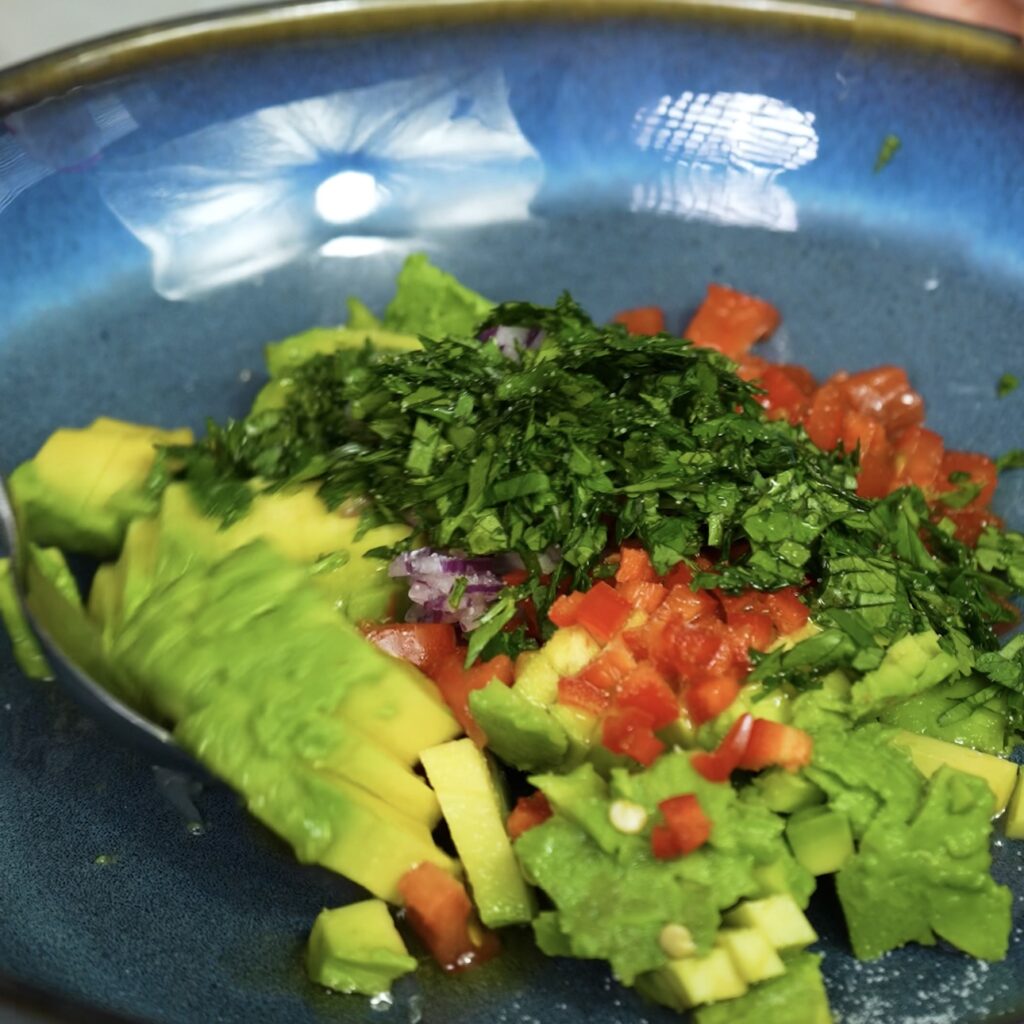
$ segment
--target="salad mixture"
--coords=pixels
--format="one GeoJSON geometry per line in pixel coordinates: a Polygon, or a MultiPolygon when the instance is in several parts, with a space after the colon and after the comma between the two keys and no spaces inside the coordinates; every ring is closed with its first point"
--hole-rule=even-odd
{"type": "MultiPolygon", "coordinates": [[[[9,481],[31,541],[30,604],[71,656],[128,703],[171,728],[178,742],[239,792],[254,815],[293,846],[298,858],[337,870],[369,891],[366,900],[321,913],[307,947],[310,977],[335,990],[376,995],[418,965],[405,940],[457,973],[500,954],[501,928],[528,925],[547,955],[605,960],[616,980],[705,1024],[825,1024],[831,1017],[807,911],[819,877],[832,874],[854,955],[869,960],[908,943],[947,943],[978,959],[1003,959],[1011,933],[1011,893],[989,875],[992,828],[1024,839],[1024,798],[1011,753],[1024,728],[1024,638],[999,639],[1018,619],[1012,600],[1024,586],[1024,535],[1006,530],[989,508],[999,472],[1023,460],[946,450],[903,371],[891,365],[816,381],[803,367],[766,362],[749,351],[780,322],[770,303],[715,284],[681,337],[667,331],[661,310],[642,307],[597,324],[566,294],[552,307],[488,301],[417,255],[407,261],[382,320],[352,299],[347,327],[313,329],[266,348],[270,379],[243,420],[208,424],[204,437],[105,419],[56,433],[9,481]],[[99,564],[83,603],[61,552],[90,554],[99,564]]],[[[32,676],[48,671],[1,571],[0,603],[19,661],[32,676]]]]}

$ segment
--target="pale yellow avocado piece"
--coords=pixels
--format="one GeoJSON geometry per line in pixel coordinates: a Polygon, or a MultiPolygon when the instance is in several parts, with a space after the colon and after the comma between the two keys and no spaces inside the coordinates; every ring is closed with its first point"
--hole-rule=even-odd
{"type": "Polygon", "coordinates": [[[417,961],[410,956],[384,902],[372,899],[333,909],[325,909],[316,918],[308,942],[306,959],[307,973],[311,980],[330,989],[344,993],[358,993],[371,996],[388,991],[396,978],[416,969],[417,961]]]}
{"type": "Polygon", "coordinates": [[[149,586],[156,568],[160,533],[159,523],[156,516],[134,519],[128,526],[118,561],[100,566],[93,578],[88,599],[88,610],[92,618],[103,627],[105,635],[109,635],[132,610],[149,586]]]}
{"type": "Polygon", "coordinates": [[[1024,776],[1018,772],[1018,777],[1012,797],[1009,802],[1005,824],[1005,832],[1007,837],[1013,839],[1024,839],[1024,776]]]}
{"type": "Polygon", "coordinates": [[[724,928],[718,934],[715,940],[716,946],[726,951],[744,981],[751,984],[777,977],[785,973],[785,965],[775,948],[761,931],[755,928],[724,928]]]}
{"type": "Polygon", "coordinates": [[[514,688],[519,694],[532,702],[546,706],[553,705],[557,701],[559,679],[574,675],[584,668],[601,650],[600,646],[582,626],[572,626],[560,628],[525,665],[521,674],[517,675],[514,688]]]}
{"type": "Polygon", "coordinates": [[[905,749],[910,755],[916,767],[928,779],[944,766],[983,778],[992,790],[994,801],[993,814],[1001,813],[1007,806],[1017,780],[1018,766],[1011,761],[962,746],[901,730],[893,737],[893,742],[905,749]]]}
{"type": "Polygon", "coordinates": [[[488,759],[469,738],[465,738],[424,750],[420,758],[429,781],[435,792],[472,890],[473,898],[483,924],[493,927],[529,922],[537,912],[533,896],[521,873],[506,828],[508,808],[488,759]]]}
{"type": "Polygon", "coordinates": [[[264,351],[268,370],[273,378],[283,377],[296,368],[316,355],[329,354],[345,349],[361,348],[368,340],[375,348],[387,351],[412,351],[422,348],[419,338],[414,335],[399,334],[376,327],[340,327],[316,327],[278,342],[266,344],[264,351]]]}
{"type": "Polygon", "coordinates": [[[705,956],[671,960],[657,971],[661,993],[670,997],[670,1006],[681,1012],[693,1007],[740,997],[747,992],[748,987],[728,952],[722,948],[715,948],[705,956]]]}
{"type": "Polygon", "coordinates": [[[804,948],[817,940],[818,936],[802,911],[789,894],[778,894],[751,901],[743,901],[734,909],[725,915],[725,923],[732,927],[758,929],[776,950],[782,953],[789,952],[804,948]]]}

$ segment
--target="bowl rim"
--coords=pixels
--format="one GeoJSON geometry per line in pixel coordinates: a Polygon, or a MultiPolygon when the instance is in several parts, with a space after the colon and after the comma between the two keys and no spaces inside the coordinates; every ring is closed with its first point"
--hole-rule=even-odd
{"type": "Polygon", "coordinates": [[[1024,75],[1024,48],[1014,36],[997,30],[905,10],[845,0],[428,0],[280,0],[166,20],[91,39],[0,70],[0,117],[40,101],[104,79],[205,52],[331,36],[350,37],[375,32],[418,30],[525,21],[589,21],[621,17],[742,23],[843,35],[856,42],[874,42],[944,53],[1024,75]]]}

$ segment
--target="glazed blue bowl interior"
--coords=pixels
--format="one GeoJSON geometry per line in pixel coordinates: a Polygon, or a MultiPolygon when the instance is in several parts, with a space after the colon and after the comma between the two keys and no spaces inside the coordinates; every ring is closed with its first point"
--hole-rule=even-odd
{"type": "MultiPolygon", "coordinates": [[[[786,324],[767,348],[820,374],[892,361],[904,365],[950,447],[1000,451],[1024,443],[1024,389],[997,402],[995,381],[1005,371],[1024,377],[1024,74],[980,35],[975,50],[903,43],[872,29],[898,19],[840,9],[725,18],[664,8],[661,15],[518,20],[349,35],[340,11],[333,32],[282,43],[205,46],[7,113],[0,142],[0,471],[8,472],[59,425],[82,425],[101,414],[177,427],[243,412],[262,380],[261,344],[313,325],[342,322],[350,293],[381,309],[402,259],[418,249],[489,297],[550,301],[567,288],[598,318],[632,305],[661,304],[679,329],[712,279],[766,296],[781,308],[786,324]],[[883,169],[875,161],[888,135],[902,143],[883,169]]],[[[303,979],[301,948],[315,913],[354,895],[342,878],[305,866],[249,819],[226,789],[208,785],[196,798],[204,827],[188,829],[141,756],[112,739],[52,688],[23,680],[0,641],[0,972],[117,1012],[163,1022],[419,1021],[655,1022],[679,1019],[614,986],[598,964],[542,959],[524,934],[509,936],[502,959],[453,980],[427,968],[397,987],[393,1006],[327,995],[303,979]]],[[[865,966],[852,961],[832,899],[824,892],[815,907],[833,1005],[844,1024],[1019,1021],[1024,1014],[1024,844],[996,843],[996,874],[1017,892],[1013,953],[991,967],[942,949],[907,949],[865,966]]],[[[996,505],[1014,526],[1023,526],[1024,473],[1005,476],[996,505]]]]}

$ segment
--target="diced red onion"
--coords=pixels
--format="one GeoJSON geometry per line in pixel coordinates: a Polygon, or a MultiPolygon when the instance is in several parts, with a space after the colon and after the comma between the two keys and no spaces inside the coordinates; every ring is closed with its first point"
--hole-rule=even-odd
{"type": "Polygon", "coordinates": [[[544,335],[543,330],[535,327],[517,326],[500,326],[484,329],[478,336],[481,341],[492,341],[507,358],[517,358],[519,349],[528,349],[537,347],[543,339],[544,335]]]}
{"type": "Polygon", "coordinates": [[[470,558],[453,553],[447,554],[428,548],[421,548],[398,556],[389,564],[389,575],[396,578],[408,578],[411,607],[406,617],[408,621],[443,622],[457,623],[465,630],[470,630],[505,585],[498,573],[495,558],[470,558]],[[451,607],[451,595],[459,578],[465,578],[466,583],[457,606],[451,607]]]}

